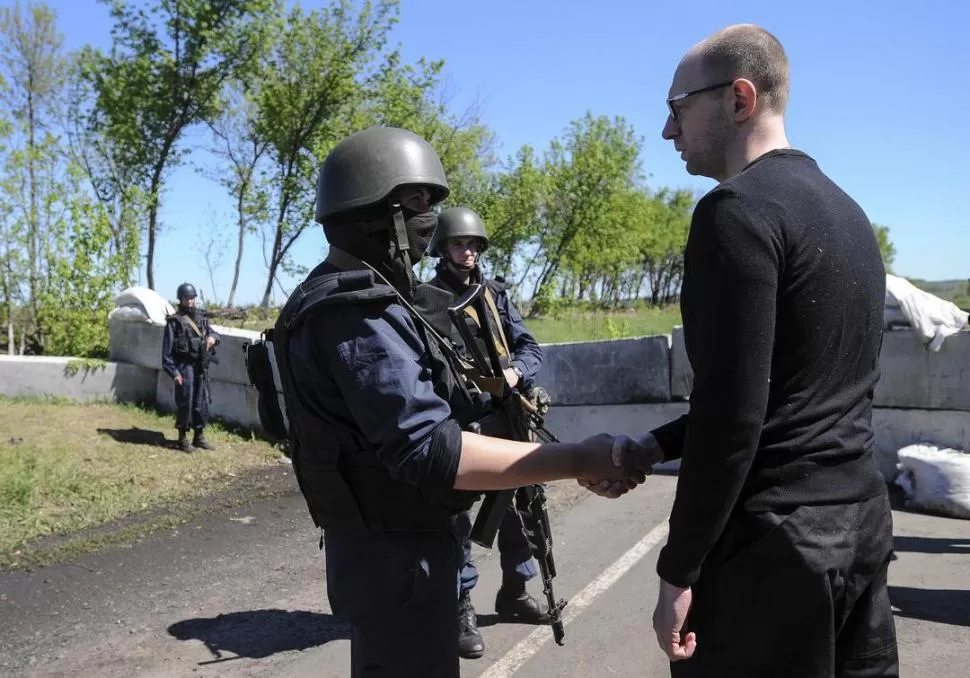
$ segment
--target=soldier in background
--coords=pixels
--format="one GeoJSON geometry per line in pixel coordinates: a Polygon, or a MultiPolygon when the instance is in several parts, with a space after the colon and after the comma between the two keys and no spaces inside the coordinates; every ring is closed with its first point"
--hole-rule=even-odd
{"type": "Polygon", "coordinates": [[[162,367],[175,381],[176,427],[179,432],[178,444],[181,451],[190,452],[193,448],[209,450],[215,449],[204,437],[204,430],[208,422],[209,386],[205,366],[205,353],[212,350],[219,341],[219,337],[196,305],[196,290],[192,284],[184,283],[177,289],[178,305],[177,312],[167,318],[162,351],[162,367]],[[190,445],[187,435],[189,429],[194,429],[194,436],[190,445]]]}
{"type": "MultiPolygon", "coordinates": [[[[472,284],[485,284],[486,307],[493,315],[491,326],[503,334],[495,339],[506,380],[510,386],[528,395],[541,365],[542,351],[506,292],[504,279],[486,279],[479,264],[480,257],[489,245],[485,224],[478,213],[466,207],[452,207],[441,212],[430,253],[441,258],[429,283],[460,298],[472,284]]],[[[548,623],[547,609],[526,592],[526,582],[538,575],[528,541],[514,507],[510,505],[499,528],[497,541],[503,578],[495,602],[495,610],[500,619],[527,623],[548,623]]],[[[477,569],[471,560],[471,541],[466,531],[463,539],[459,575],[460,588],[459,609],[459,653],[463,658],[479,658],[484,653],[485,645],[477,626],[477,615],[469,597],[478,580],[477,569]]],[[[479,338],[484,329],[470,306],[465,317],[472,330],[472,336],[479,338]]],[[[469,532],[472,525],[467,511],[463,517],[469,532]]],[[[482,342],[482,354],[488,353],[482,342]]]]}

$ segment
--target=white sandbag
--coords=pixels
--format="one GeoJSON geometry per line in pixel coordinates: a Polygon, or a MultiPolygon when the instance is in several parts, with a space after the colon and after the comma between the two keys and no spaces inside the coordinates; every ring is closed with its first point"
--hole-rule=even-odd
{"type": "Polygon", "coordinates": [[[115,317],[120,320],[136,321],[135,316],[129,311],[115,313],[118,309],[126,307],[133,307],[141,309],[143,313],[142,321],[163,325],[167,316],[175,313],[174,307],[164,298],[155,291],[144,287],[130,287],[120,293],[114,300],[117,308],[109,314],[109,319],[115,317]]]}
{"type": "Polygon", "coordinates": [[[108,315],[109,321],[116,320],[126,322],[150,322],[150,318],[141,304],[132,304],[117,307],[111,310],[108,315]]]}
{"type": "Polygon", "coordinates": [[[959,450],[927,444],[914,444],[901,448],[898,453],[900,474],[894,482],[903,489],[907,507],[957,518],[970,519],[970,454],[959,450]]]}
{"type": "Polygon", "coordinates": [[[970,326],[970,317],[955,304],[921,290],[904,278],[887,274],[886,279],[886,314],[895,314],[897,309],[920,334],[928,348],[935,352],[939,351],[945,339],[970,326]]]}

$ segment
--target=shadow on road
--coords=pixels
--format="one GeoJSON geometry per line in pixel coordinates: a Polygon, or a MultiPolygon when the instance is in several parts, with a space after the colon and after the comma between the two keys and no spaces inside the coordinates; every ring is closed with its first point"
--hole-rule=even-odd
{"type": "Polygon", "coordinates": [[[98,428],[97,432],[103,435],[107,435],[117,442],[127,444],[152,446],[173,449],[177,449],[176,441],[167,439],[163,433],[158,431],[138,428],[133,426],[127,429],[114,429],[98,428]]]}
{"type": "Polygon", "coordinates": [[[970,555],[970,539],[938,538],[901,536],[895,536],[894,541],[894,550],[902,552],[910,552],[940,554],[959,554],[970,555]]]}
{"type": "Polygon", "coordinates": [[[204,643],[215,659],[201,664],[209,664],[241,657],[259,659],[283,652],[302,650],[320,646],[334,640],[350,638],[350,627],[328,614],[303,611],[289,611],[277,609],[264,609],[224,614],[211,618],[199,618],[184,620],[171,625],[168,629],[169,634],[180,640],[198,640],[204,643]],[[230,652],[233,656],[224,656],[223,652],[230,652]]]}
{"type": "Polygon", "coordinates": [[[484,628],[500,624],[516,624],[524,626],[533,626],[544,625],[542,624],[516,620],[514,621],[506,621],[501,619],[498,614],[493,613],[479,614],[477,616],[477,626],[480,628],[484,628]]]}
{"type": "Polygon", "coordinates": [[[889,593],[893,606],[898,609],[897,616],[959,626],[970,627],[970,590],[945,590],[890,586],[889,593]]]}

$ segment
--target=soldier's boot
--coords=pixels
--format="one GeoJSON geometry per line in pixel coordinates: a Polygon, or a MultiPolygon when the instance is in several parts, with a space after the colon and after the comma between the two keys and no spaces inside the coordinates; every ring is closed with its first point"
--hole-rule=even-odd
{"type": "Polygon", "coordinates": [[[513,585],[503,584],[496,595],[495,610],[499,618],[505,621],[509,621],[540,624],[549,623],[550,619],[547,607],[526,592],[524,585],[513,585]]]}
{"type": "Polygon", "coordinates": [[[214,446],[207,441],[204,435],[204,428],[195,428],[195,432],[193,440],[192,446],[199,449],[214,450],[214,446]]]}
{"type": "Polygon", "coordinates": [[[183,428],[178,429],[179,433],[178,444],[179,449],[184,452],[192,452],[192,447],[189,442],[187,435],[187,429],[183,428]]]}
{"type": "Polygon", "coordinates": [[[477,626],[477,615],[472,605],[468,591],[463,591],[460,596],[458,605],[459,623],[459,634],[458,641],[460,658],[473,659],[483,656],[485,648],[484,642],[477,626]]]}

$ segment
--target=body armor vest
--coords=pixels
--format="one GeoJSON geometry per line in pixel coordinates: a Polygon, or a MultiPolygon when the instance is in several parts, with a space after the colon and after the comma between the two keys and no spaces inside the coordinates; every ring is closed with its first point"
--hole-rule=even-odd
{"type": "MultiPolygon", "coordinates": [[[[485,307],[490,316],[489,326],[492,330],[492,343],[496,349],[502,369],[508,369],[511,365],[512,354],[505,335],[502,319],[495,301],[496,295],[503,290],[501,284],[493,280],[484,280],[485,291],[483,295],[485,302],[485,307]]],[[[489,355],[483,334],[486,330],[474,306],[469,306],[464,309],[465,320],[470,326],[472,335],[476,338],[483,354],[489,355]]],[[[438,273],[428,284],[440,289],[448,290],[456,296],[462,296],[461,283],[445,269],[439,268],[438,273]]]]}
{"type": "MultiPolygon", "coordinates": [[[[352,421],[340,420],[305,406],[295,385],[287,343],[311,313],[326,313],[328,308],[377,300],[400,301],[393,287],[375,282],[373,272],[366,270],[353,270],[322,275],[300,285],[283,308],[274,328],[274,346],[290,428],[291,457],[295,474],[315,524],[323,529],[370,532],[439,530],[445,528],[453,515],[469,508],[482,494],[478,492],[452,491],[434,502],[417,487],[394,479],[377,457],[375,450],[352,421]]],[[[425,307],[421,315],[429,325],[416,320],[415,324],[429,355],[435,392],[452,405],[452,413],[461,426],[481,414],[481,407],[464,388],[459,377],[431,334],[443,330],[450,336],[446,311],[448,298],[435,294],[442,292],[421,284],[415,292],[415,305],[425,307]]]]}
{"type": "Polygon", "coordinates": [[[173,354],[175,361],[182,364],[187,363],[198,362],[202,355],[202,344],[203,340],[202,331],[186,314],[178,313],[167,317],[170,322],[174,321],[173,354]]]}

